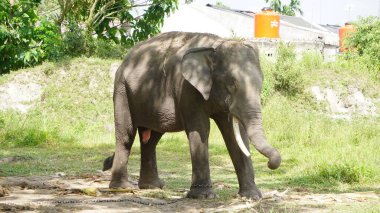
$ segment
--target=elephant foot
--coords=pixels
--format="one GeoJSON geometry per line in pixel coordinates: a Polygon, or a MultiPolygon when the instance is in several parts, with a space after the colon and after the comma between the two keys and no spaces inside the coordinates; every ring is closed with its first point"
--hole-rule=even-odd
{"type": "Polygon", "coordinates": [[[262,193],[261,195],[260,189],[259,191],[256,187],[256,189],[250,189],[244,190],[240,190],[238,194],[240,197],[244,197],[256,201],[260,200],[262,197],[262,193]]]}
{"type": "Polygon", "coordinates": [[[140,179],[138,183],[138,187],[141,189],[154,189],[158,188],[162,189],[164,187],[165,183],[161,179],[157,178],[153,180],[148,180],[140,179]]]}
{"type": "Polygon", "coordinates": [[[216,198],[218,197],[211,188],[192,188],[187,194],[187,198],[198,199],[206,199],[204,198],[211,199],[216,198]]]}
{"type": "Polygon", "coordinates": [[[121,188],[130,189],[134,189],[136,188],[136,184],[134,184],[134,183],[127,180],[128,181],[122,180],[124,181],[117,181],[111,180],[110,185],[109,183],[109,188],[121,188]]]}

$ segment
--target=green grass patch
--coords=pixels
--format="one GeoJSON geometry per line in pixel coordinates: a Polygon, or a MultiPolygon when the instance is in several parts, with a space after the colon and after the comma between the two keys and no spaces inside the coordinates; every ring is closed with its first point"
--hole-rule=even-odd
{"type": "Polygon", "coordinates": [[[335,164],[331,165],[325,164],[317,167],[317,171],[316,174],[317,180],[321,180],[322,183],[326,181],[336,181],[350,184],[364,182],[367,180],[371,180],[374,176],[374,171],[371,169],[365,167],[365,166],[345,164],[335,164]]]}
{"type": "MultiPolygon", "coordinates": [[[[35,107],[27,114],[23,114],[10,111],[0,111],[0,125],[4,126],[0,131],[0,145],[4,147],[16,147],[42,145],[63,144],[75,142],[92,144],[97,143],[113,143],[113,117],[112,94],[113,91],[112,80],[109,74],[110,64],[120,61],[89,58],[77,58],[75,59],[68,59],[55,63],[48,63],[26,70],[22,70],[12,73],[10,78],[7,74],[5,78],[9,81],[16,79],[18,74],[22,72],[36,73],[39,77],[39,83],[44,86],[42,97],[34,103],[35,107]]],[[[0,82],[3,77],[0,75],[0,82]]]]}
{"type": "Polygon", "coordinates": [[[1,164],[0,169],[0,176],[20,176],[43,175],[51,175],[57,172],[63,172],[69,175],[76,175],[84,173],[92,173],[102,168],[102,163],[105,157],[114,150],[112,145],[87,146],[71,144],[67,145],[58,145],[46,147],[17,147],[0,149],[0,158],[11,157],[16,156],[22,160],[1,164]]]}

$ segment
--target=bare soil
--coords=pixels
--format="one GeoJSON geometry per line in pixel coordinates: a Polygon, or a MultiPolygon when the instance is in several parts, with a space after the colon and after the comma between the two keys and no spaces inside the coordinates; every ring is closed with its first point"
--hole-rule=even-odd
{"type": "Polygon", "coordinates": [[[63,173],[58,173],[52,176],[12,177],[0,177],[0,212],[117,212],[209,212],[330,212],[337,207],[348,207],[360,203],[372,203],[379,206],[380,202],[379,195],[374,192],[364,192],[333,194],[315,194],[307,192],[299,192],[295,189],[289,189],[281,192],[277,191],[264,192],[264,198],[260,201],[256,202],[242,198],[235,197],[225,201],[219,199],[209,200],[196,200],[183,198],[187,190],[184,189],[168,193],[168,190],[145,190],[133,189],[127,190],[111,190],[107,188],[110,178],[110,173],[100,173],[77,176],[67,176],[63,173]]]}

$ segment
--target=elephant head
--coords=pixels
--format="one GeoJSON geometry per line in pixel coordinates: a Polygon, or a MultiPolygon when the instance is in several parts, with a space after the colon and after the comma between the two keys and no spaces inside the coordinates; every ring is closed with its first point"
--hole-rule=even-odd
{"type": "Polygon", "coordinates": [[[250,153],[244,143],[241,134],[251,141],[253,145],[260,153],[269,158],[268,166],[271,170],[280,167],[281,159],[279,152],[268,143],[264,131],[262,124],[261,104],[260,97],[263,79],[263,75],[260,67],[258,50],[253,44],[247,41],[225,40],[219,40],[210,46],[189,49],[182,55],[181,71],[183,76],[190,84],[196,88],[206,101],[213,103],[220,110],[226,112],[234,131],[235,139],[243,153],[249,158],[250,153]]]}

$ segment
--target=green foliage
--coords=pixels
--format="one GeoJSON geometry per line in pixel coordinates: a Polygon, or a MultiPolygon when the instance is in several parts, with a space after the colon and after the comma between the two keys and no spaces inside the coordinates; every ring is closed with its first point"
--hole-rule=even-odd
{"type": "Polygon", "coordinates": [[[65,53],[65,50],[63,44],[62,37],[59,31],[60,31],[59,27],[56,25],[50,20],[46,18],[41,18],[39,25],[35,28],[36,32],[36,39],[40,41],[42,41],[41,42],[40,46],[43,51],[42,52],[41,59],[56,60],[60,59],[65,53]]]}
{"type": "Polygon", "coordinates": [[[317,70],[322,68],[324,63],[323,57],[321,53],[316,51],[308,51],[304,53],[303,53],[302,57],[301,62],[302,67],[306,70],[310,70],[315,69],[317,70]]]}
{"type": "Polygon", "coordinates": [[[110,0],[89,1],[81,0],[77,1],[71,0],[45,1],[40,6],[40,0],[29,0],[12,4],[7,0],[1,0],[0,5],[0,64],[0,74],[24,67],[36,65],[45,60],[57,60],[66,56],[96,55],[102,57],[115,57],[119,58],[125,53],[127,48],[158,33],[166,15],[168,15],[177,8],[178,0],[172,0],[132,1],[124,0],[120,1],[110,0]],[[133,16],[133,10],[139,7],[145,8],[145,12],[137,17],[133,16]],[[61,34],[61,26],[65,32],[61,34]]]}
{"type": "Polygon", "coordinates": [[[44,59],[58,59],[63,53],[61,36],[60,35],[59,28],[52,22],[49,19],[38,17],[37,8],[39,1],[29,1],[12,5],[7,1],[1,1],[0,8],[1,9],[0,16],[0,63],[5,66],[0,66],[0,74],[12,70],[41,63],[44,59]]]}
{"type": "Polygon", "coordinates": [[[327,181],[338,181],[338,182],[351,184],[356,183],[363,182],[366,180],[371,179],[374,177],[374,173],[371,169],[365,168],[367,167],[346,163],[344,164],[335,164],[331,165],[327,164],[319,165],[316,170],[316,176],[320,178],[321,179],[316,179],[322,182],[327,181]]]}
{"type": "Polygon", "coordinates": [[[296,54],[294,50],[294,46],[280,43],[278,48],[277,55],[277,60],[274,66],[273,76],[274,80],[274,89],[285,94],[290,95],[294,95],[298,93],[302,93],[304,88],[304,77],[300,66],[297,65],[296,54]]]}
{"type": "Polygon", "coordinates": [[[36,39],[36,30],[35,26],[38,20],[38,16],[36,11],[36,7],[40,1],[31,1],[21,4],[17,4],[11,5],[9,1],[1,1],[0,3],[0,62],[2,65],[0,68],[0,74],[12,69],[14,69],[28,65],[32,65],[38,63],[40,60],[42,52],[40,45],[40,41],[36,39]]]}
{"type": "Polygon", "coordinates": [[[366,66],[369,71],[373,73],[376,78],[380,79],[380,17],[373,17],[361,18],[355,25],[355,32],[350,35],[347,39],[347,43],[348,49],[351,49],[353,51],[345,52],[345,58],[349,60],[356,61],[366,66]]]}
{"type": "Polygon", "coordinates": [[[265,2],[270,4],[270,7],[275,11],[280,13],[281,14],[291,16],[295,16],[297,12],[302,15],[303,15],[303,12],[300,7],[300,0],[291,0],[289,5],[282,4],[281,0],[265,0],[265,2]]]}
{"type": "Polygon", "coordinates": [[[354,185],[375,182],[380,182],[380,171],[378,165],[380,162],[375,153],[380,152],[380,147],[378,143],[380,139],[380,135],[376,133],[380,131],[379,118],[355,118],[351,121],[341,120],[334,120],[317,112],[311,110],[303,111],[298,107],[296,102],[286,97],[276,94],[269,99],[264,107],[263,114],[265,130],[269,131],[268,134],[268,140],[281,151],[283,160],[289,180],[288,184],[295,186],[301,186],[309,188],[322,188],[327,190],[338,189],[340,183],[346,183],[354,185]]]}
{"type": "Polygon", "coordinates": [[[125,55],[127,51],[126,50],[122,45],[118,44],[111,40],[98,39],[96,40],[95,41],[95,51],[94,55],[100,58],[109,58],[122,59],[125,55]]]}
{"type": "Polygon", "coordinates": [[[111,0],[87,1],[81,0],[74,3],[73,0],[61,0],[59,3],[61,9],[61,13],[57,19],[58,24],[71,19],[78,23],[86,23],[83,32],[90,37],[94,33],[96,33],[98,38],[108,40],[112,40],[116,43],[120,43],[129,47],[140,41],[147,39],[150,36],[157,34],[162,26],[165,15],[168,15],[176,9],[178,4],[178,0],[163,0],[138,1],[120,0],[122,1],[111,0]],[[144,14],[138,17],[133,16],[132,9],[139,8],[143,8],[146,7],[144,14]],[[127,24],[128,27],[119,27],[123,24],[127,24]],[[115,26],[114,22],[121,24],[115,26]]]}
{"type": "Polygon", "coordinates": [[[86,36],[82,29],[79,26],[75,21],[76,20],[70,20],[68,26],[68,31],[63,34],[63,43],[65,52],[66,52],[71,56],[78,56],[86,54],[89,50],[89,46],[88,44],[92,42],[86,42],[86,36]]]}
{"type": "Polygon", "coordinates": [[[52,63],[44,63],[34,68],[29,68],[31,73],[38,72],[38,75],[44,83],[43,100],[37,100],[35,104],[35,109],[31,110],[26,114],[13,113],[9,111],[0,111],[0,147],[45,146],[69,143],[76,141],[96,143],[98,141],[113,141],[113,131],[108,131],[105,127],[106,123],[113,127],[112,110],[112,80],[108,75],[110,64],[115,61],[110,60],[87,58],[79,58],[75,59],[67,59],[52,63]],[[5,129],[1,128],[2,123],[4,123],[5,129]]]}
{"type": "Polygon", "coordinates": [[[348,184],[353,185],[361,183],[362,184],[375,181],[376,177],[374,168],[367,165],[359,162],[354,162],[353,162],[352,158],[350,162],[339,162],[331,164],[332,163],[322,163],[313,167],[314,168],[307,169],[306,174],[303,178],[295,178],[289,182],[295,184],[321,186],[327,186],[331,187],[336,186],[340,184],[348,184]]]}
{"type": "Polygon", "coordinates": [[[274,87],[274,82],[275,82],[273,74],[273,65],[272,63],[266,56],[260,55],[260,63],[262,71],[264,76],[264,80],[263,82],[261,96],[262,102],[264,105],[273,94],[275,92],[274,87]]]}
{"type": "Polygon", "coordinates": [[[59,143],[67,143],[72,141],[72,138],[64,138],[60,135],[56,129],[49,128],[44,121],[40,119],[40,113],[36,112],[36,113],[26,117],[17,113],[11,112],[5,112],[7,113],[0,112],[0,124],[5,123],[8,125],[5,127],[0,129],[0,145],[4,147],[6,146],[11,147],[29,147],[41,145],[45,145],[49,144],[51,145],[59,143]]]}
{"type": "Polygon", "coordinates": [[[262,91],[262,102],[265,104],[270,97],[276,92],[279,92],[285,95],[290,96],[294,96],[300,94],[302,94],[305,87],[305,76],[304,72],[305,70],[318,68],[323,63],[322,57],[317,53],[312,52],[304,54],[301,61],[297,61],[295,51],[293,46],[289,44],[280,43],[277,50],[277,57],[275,63],[265,56],[261,55],[260,58],[261,68],[264,75],[264,79],[262,91]]]}
{"type": "MultiPolygon", "coordinates": [[[[166,0],[162,1],[158,0],[153,0],[152,3],[145,12],[145,14],[139,19],[128,20],[131,25],[133,32],[129,38],[125,38],[125,43],[130,46],[132,46],[136,43],[143,40],[149,38],[149,36],[154,35],[160,32],[160,28],[163,24],[164,19],[165,15],[169,15],[172,12],[177,8],[178,0],[166,0]]],[[[123,44],[123,36],[121,40],[123,44]]],[[[132,15],[129,13],[128,17],[132,15]]]]}

